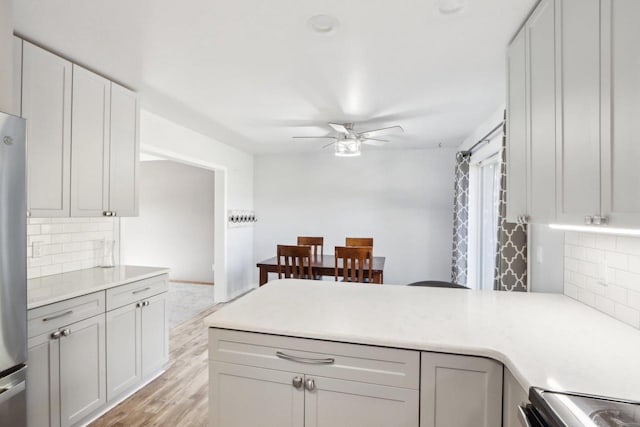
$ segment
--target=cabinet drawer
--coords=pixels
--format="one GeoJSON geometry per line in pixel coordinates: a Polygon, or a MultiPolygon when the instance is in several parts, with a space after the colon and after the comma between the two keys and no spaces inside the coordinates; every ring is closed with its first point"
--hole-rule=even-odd
{"type": "Polygon", "coordinates": [[[303,372],[304,374],[376,384],[415,389],[419,388],[420,354],[416,351],[395,349],[353,344],[235,331],[211,328],[209,332],[209,356],[211,360],[292,372],[303,372]]]}
{"type": "Polygon", "coordinates": [[[94,316],[105,312],[105,292],[101,291],[33,309],[28,311],[28,336],[33,337],[94,316]]]}
{"type": "Polygon", "coordinates": [[[168,291],[168,274],[134,282],[121,286],[106,290],[106,306],[108,311],[145,299],[158,294],[168,291]]]}

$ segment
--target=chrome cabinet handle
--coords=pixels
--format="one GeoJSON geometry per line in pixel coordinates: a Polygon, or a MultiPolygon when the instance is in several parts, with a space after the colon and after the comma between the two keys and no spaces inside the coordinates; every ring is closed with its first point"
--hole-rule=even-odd
{"type": "Polygon", "coordinates": [[[148,301],[144,301],[143,303],[143,307],[148,307],[150,304],[150,302],[148,301]]]}
{"type": "Polygon", "coordinates": [[[53,339],[58,339],[60,338],[62,333],[60,332],[62,331],[56,331],[54,332],[49,336],[53,339]]]}
{"type": "Polygon", "coordinates": [[[303,383],[303,378],[298,376],[297,376],[293,378],[292,382],[293,386],[297,389],[299,389],[302,387],[303,383]]]}
{"type": "Polygon", "coordinates": [[[137,308],[141,308],[143,306],[143,302],[137,302],[135,306],[137,308]]]}
{"type": "Polygon", "coordinates": [[[532,425],[528,418],[522,405],[518,405],[518,417],[523,427],[532,427],[532,425]]]}
{"type": "Polygon", "coordinates": [[[589,225],[593,224],[593,217],[591,216],[586,216],[585,215],[584,220],[585,225],[589,225]]]}
{"type": "Polygon", "coordinates": [[[309,391],[313,391],[316,387],[314,379],[310,378],[305,381],[305,388],[309,391]]]}
{"type": "Polygon", "coordinates": [[[279,351],[277,351],[275,355],[279,358],[291,361],[306,364],[317,364],[322,365],[327,364],[331,364],[335,363],[335,358],[325,358],[321,359],[309,358],[302,357],[290,355],[279,351]]]}
{"type": "Polygon", "coordinates": [[[607,224],[608,220],[608,218],[607,217],[599,216],[594,216],[593,219],[593,224],[596,225],[603,225],[607,224]]]}
{"type": "Polygon", "coordinates": [[[46,322],[57,319],[73,314],[73,311],[71,310],[68,311],[54,316],[53,316],[45,318],[42,319],[43,322],[46,322]]]}
{"type": "Polygon", "coordinates": [[[61,335],[64,337],[66,337],[70,335],[71,333],[70,329],[64,329],[61,331],[61,335]]]}
{"type": "Polygon", "coordinates": [[[145,288],[140,289],[133,291],[132,290],[132,294],[135,294],[133,295],[147,291],[151,289],[151,287],[147,287],[145,288]]]}
{"type": "Polygon", "coordinates": [[[112,212],[108,211],[103,211],[103,216],[109,217],[112,216],[112,212]]]}

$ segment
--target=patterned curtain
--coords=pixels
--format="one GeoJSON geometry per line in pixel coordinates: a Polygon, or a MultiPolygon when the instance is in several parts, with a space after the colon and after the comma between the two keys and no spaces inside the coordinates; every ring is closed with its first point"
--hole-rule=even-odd
{"type": "Polygon", "coordinates": [[[471,153],[466,152],[459,152],[456,157],[455,184],[453,235],[452,265],[451,280],[454,283],[466,285],[467,281],[468,230],[468,222],[469,212],[468,208],[469,190],[469,170],[471,153]]]}
{"type": "Polygon", "coordinates": [[[494,289],[502,291],[527,291],[528,282],[527,271],[527,225],[506,222],[506,123],[503,130],[501,157],[501,165],[500,194],[498,222],[498,230],[494,289]]]}

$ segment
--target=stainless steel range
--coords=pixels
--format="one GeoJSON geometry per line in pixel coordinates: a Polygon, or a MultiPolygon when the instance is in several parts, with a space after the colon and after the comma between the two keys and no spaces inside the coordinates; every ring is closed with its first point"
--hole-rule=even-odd
{"type": "Polygon", "coordinates": [[[640,427],[640,402],[622,401],[604,397],[547,391],[532,387],[529,392],[529,399],[531,403],[520,407],[520,416],[523,427],[640,427]]]}
{"type": "Polygon", "coordinates": [[[25,121],[20,118],[0,113],[0,425],[16,427],[26,426],[26,375],[27,351],[26,266],[26,233],[25,148],[25,121]]]}

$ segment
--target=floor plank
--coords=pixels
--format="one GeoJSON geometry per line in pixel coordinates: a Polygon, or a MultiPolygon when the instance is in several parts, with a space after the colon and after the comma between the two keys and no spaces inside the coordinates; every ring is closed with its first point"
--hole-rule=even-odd
{"type": "Polygon", "coordinates": [[[208,397],[207,330],[203,323],[204,318],[223,306],[218,304],[170,331],[170,365],[167,371],[151,383],[117,406],[89,426],[93,427],[183,426],[207,426],[208,397]]]}

